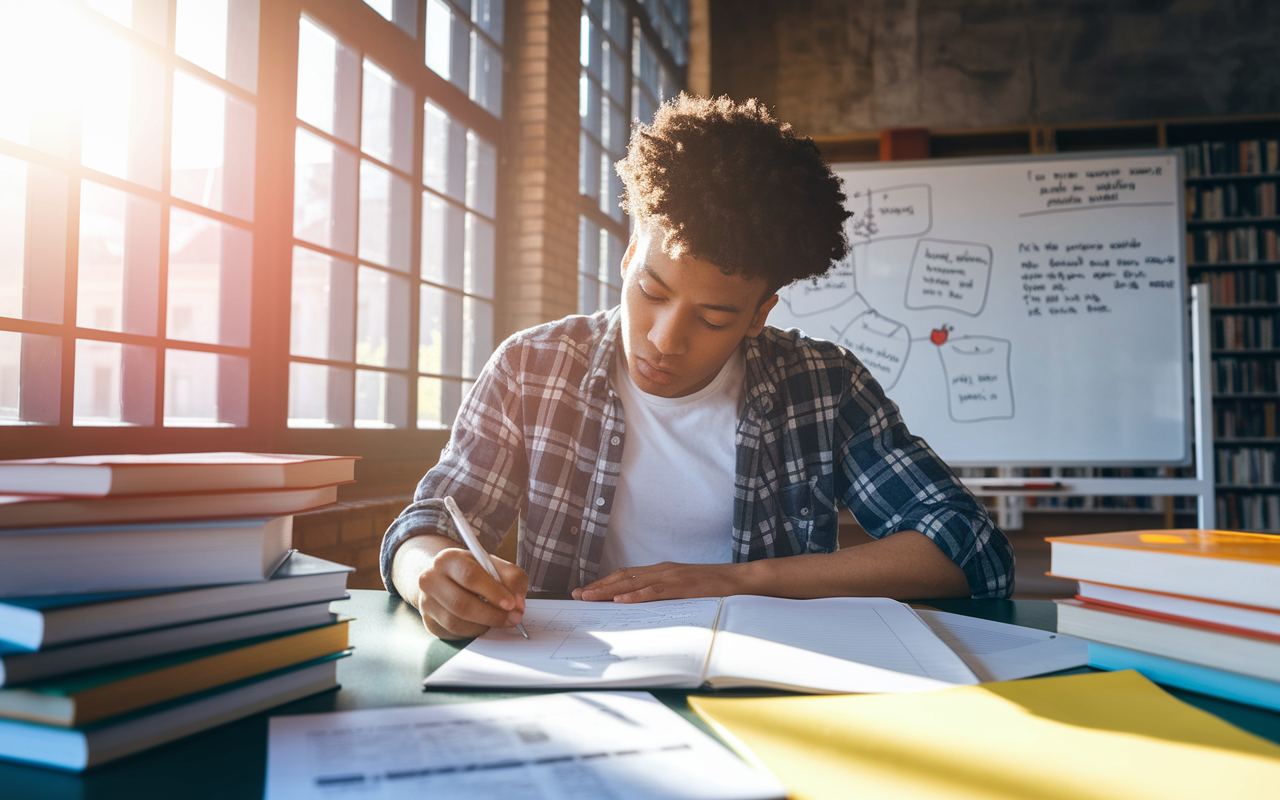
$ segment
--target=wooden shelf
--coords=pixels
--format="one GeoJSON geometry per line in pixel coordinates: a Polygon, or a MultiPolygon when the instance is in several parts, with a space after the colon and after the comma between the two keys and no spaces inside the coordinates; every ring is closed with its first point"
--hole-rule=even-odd
{"type": "Polygon", "coordinates": [[[1280,216],[1238,217],[1210,220],[1198,219],[1189,219],[1185,221],[1188,226],[1205,227],[1246,227],[1250,224],[1262,223],[1267,224],[1280,223],[1280,216]]]}
{"type": "Polygon", "coordinates": [[[1211,399],[1216,400],[1247,401],[1270,400],[1275,400],[1280,399],[1280,393],[1274,392],[1269,393],[1215,393],[1211,399]]]}
{"type": "Polygon", "coordinates": [[[1280,173],[1274,172],[1268,173],[1256,173],[1242,174],[1238,173],[1210,176],[1189,177],[1185,178],[1185,182],[1189,184],[1197,184],[1214,183],[1232,181],[1246,181],[1271,179],[1273,180],[1280,179],[1280,173]]]}
{"type": "Polygon", "coordinates": [[[1257,268],[1280,267],[1280,261],[1252,261],[1250,262],[1189,263],[1186,265],[1188,270],[1215,270],[1213,271],[1257,268]]]}
{"type": "Polygon", "coordinates": [[[1215,446],[1229,446],[1233,447],[1244,446],[1280,446],[1280,437],[1221,437],[1214,440],[1215,446]]]}
{"type": "Polygon", "coordinates": [[[1245,485],[1215,484],[1215,491],[1256,492],[1280,492],[1280,484],[1260,485],[1245,485]]]}

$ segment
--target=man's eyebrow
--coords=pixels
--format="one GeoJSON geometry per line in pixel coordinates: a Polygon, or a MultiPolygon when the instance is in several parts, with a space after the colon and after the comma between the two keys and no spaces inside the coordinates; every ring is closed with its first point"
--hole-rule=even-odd
{"type": "MultiPolygon", "coordinates": [[[[724,312],[733,314],[737,314],[741,312],[741,308],[731,305],[710,304],[706,303],[699,303],[698,306],[705,309],[724,312]]],[[[648,264],[644,264],[641,271],[644,276],[653,280],[666,290],[670,292],[670,288],[648,264]]]]}

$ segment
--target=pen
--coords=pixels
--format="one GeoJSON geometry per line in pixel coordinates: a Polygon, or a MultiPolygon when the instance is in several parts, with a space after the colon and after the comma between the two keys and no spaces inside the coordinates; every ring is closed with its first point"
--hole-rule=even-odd
{"type": "MultiPolygon", "coordinates": [[[[484,570],[494,579],[501,583],[501,579],[498,574],[489,555],[480,544],[467,520],[465,519],[455,501],[451,496],[445,496],[444,503],[461,537],[469,550],[484,570]]],[[[529,639],[527,632],[522,624],[517,624],[516,628],[525,638],[529,639]]],[[[485,598],[481,597],[483,601],[488,602],[485,598]]]]}
{"type": "Polygon", "coordinates": [[[983,485],[979,487],[982,491],[1005,490],[1038,491],[1046,491],[1063,490],[1064,484],[1060,481],[1052,482],[1027,483],[1011,484],[991,484],[983,485]]]}

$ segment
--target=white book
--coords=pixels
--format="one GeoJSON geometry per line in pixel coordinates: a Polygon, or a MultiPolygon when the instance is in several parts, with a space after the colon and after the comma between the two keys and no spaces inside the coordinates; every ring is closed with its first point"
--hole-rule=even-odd
{"type": "Polygon", "coordinates": [[[0,460],[0,494],[27,494],[101,497],[117,495],[223,491],[249,489],[311,488],[353,481],[355,457],[229,452],[200,452],[168,454],[120,454],[12,460],[0,460]]]}
{"type": "Polygon", "coordinates": [[[280,517],[59,528],[46,528],[0,531],[0,594],[7,596],[34,596],[138,590],[266,581],[291,553],[293,516],[280,517]]]}
{"type": "Polygon", "coordinates": [[[720,688],[748,686],[817,693],[921,691],[979,682],[967,665],[907,605],[885,598],[834,598],[795,600],[744,595],[731,597],[660,601],[633,605],[530,599],[523,619],[530,640],[511,629],[490,629],[426,678],[425,686],[540,688],[720,688]]]}

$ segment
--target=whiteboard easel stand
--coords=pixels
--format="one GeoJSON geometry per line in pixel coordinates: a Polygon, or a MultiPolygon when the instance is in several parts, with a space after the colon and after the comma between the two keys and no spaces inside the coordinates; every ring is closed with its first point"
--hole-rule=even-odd
{"type": "Polygon", "coordinates": [[[1213,445],[1213,416],[1211,402],[1212,368],[1210,346],[1210,309],[1208,286],[1203,284],[1191,284],[1191,289],[1193,429],[1195,478],[1061,478],[1063,488],[1049,491],[1033,491],[1020,488],[1029,479],[1004,477],[1010,470],[1006,467],[999,468],[1002,477],[964,479],[965,483],[976,495],[1001,497],[998,513],[1000,526],[1015,530],[1021,527],[1021,503],[1016,500],[1025,496],[1048,497],[1079,496],[1182,496],[1198,498],[1197,528],[1209,530],[1216,527],[1216,511],[1213,445]]]}

